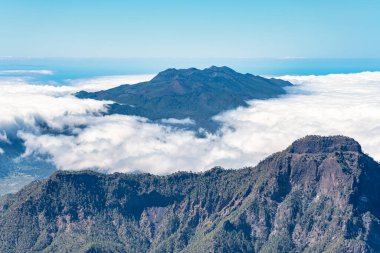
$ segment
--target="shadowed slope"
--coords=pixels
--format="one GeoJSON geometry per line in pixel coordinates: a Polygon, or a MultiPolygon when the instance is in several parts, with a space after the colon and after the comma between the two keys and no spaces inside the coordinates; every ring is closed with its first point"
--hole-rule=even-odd
{"type": "Polygon", "coordinates": [[[227,67],[213,67],[202,70],[193,68],[187,69],[168,69],[160,73],[150,81],[132,85],[124,85],[104,91],[95,92],[91,93],[82,91],[75,95],[80,98],[88,98],[100,100],[110,100],[116,102],[110,106],[109,113],[113,113],[142,116],[153,120],[157,120],[171,118],[181,119],[190,118],[196,121],[197,126],[205,128],[209,130],[215,130],[217,124],[211,120],[211,117],[221,112],[243,106],[247,106],[247,100],[272,98],[286,93],[284,87],[292,85],[289,82],[273,78],[269,79],[249,74],[240,74],[227,67]]]}
{"type": "Polygon", "coordinates": [[[236,170],[225,170],[218,168],[199,174],[181,172],[166,176],[119,174],[106,175],[88,171],[78,172],[59,171],[46,180],[33,183],[16,194],[3,197],[0,201],[0,252],[66,251],[73,252],[380,252],[380,166],[374,160],[362,153],[360,145],[352,139],[340,136],[330,137],[309,136],[299,140],[285,150],[269,157],[255,167],[236,170]]]}

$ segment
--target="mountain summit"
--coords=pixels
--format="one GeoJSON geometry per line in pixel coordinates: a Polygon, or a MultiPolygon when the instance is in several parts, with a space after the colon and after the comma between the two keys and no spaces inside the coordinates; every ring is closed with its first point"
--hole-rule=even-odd
{"type": "Polygon", "coordinates": [[[315,136],[307,136],[294,142],[290,147],[286,150],[291,153],[324,153],[339,152],[348,151],[360,153],[362,152],[360,144],[356,141],[354,139],[343,136],[325,137],[315,136]]]}
{"type": "Polygon", "coordinates": [[[211,117],[226,110],[234,109],[240,106],[248,106],[246,101],[254,99],[266,99],[276,97],[286,93],[284,87],[292,85],[289,82],[272,78],[269,79],[249,74],[241,74],[227,67],[216,67],[214,66],[201,70],[195,68],[183,69],[168,69],[159,73],[151,81],[140,83],[133,85],[122,85],[118,87],[93,93],[82,91],[75,95],[80,98],[88,98],[100,100],[108,100],[116,102],[110,106],[109,113],[113,113],[142,116],[155,121],[169,118],[182,119],[190,118],[195,121],[196,125],[211,130],[215,130],[216,126],[216,122],[212,122],[211,117]]]}
{"type": "Polygon", "coordinates": [[[34,182],[16,194],[3,197],[0,201],[0,252],[234,252],[380,252],[380,165],[362,152],[359,144],[351,138],[340,136],[329,137],[309,136],[295,142],[286,150],[273,154],[255,167],[236,170],[226,170],[218,168],[199,174],[181,172],[166,176],[156,176],[148,174],[116,174],[108,175],[87,171],[77,172],[59,171],[46,180],[34,182]]]}

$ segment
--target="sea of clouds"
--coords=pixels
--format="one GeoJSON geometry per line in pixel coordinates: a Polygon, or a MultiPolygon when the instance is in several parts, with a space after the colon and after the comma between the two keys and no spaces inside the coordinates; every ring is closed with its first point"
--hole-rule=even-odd
{"type": "MultiPolygon", "coordinates": [[[[47,155],[59,169],[79,170],[88,168],[108,172],[125,172],[140,171],[161,174],[182,170],[193,171],[202,171],[217,166],[228,168],[240,168],[246,166],[253,166],[270,154],[284,149],[295,140],[306,135],[344,135],[352,137],[361,143],[364,151],[380,161],[380,72],[365,72],[353,74],[337,74],[321,76],[286,76],[280,77],[293,83],[288,95],[275,99],[250,101],[250,108],[240,108],[218,115],[214,118],[224,124],[218,134],[207,134],[201,139],[195,132],[150,122],[140,117],[117,115],[102,116],[109,102],[75,98],[72,94],[83,89],[93,91],[116,86],[120,84],[149,80],[153,75],[105,77],[88,80],[73,80],[69,86],[56,86],[31,84],[27,78],[16,77],[0,77],[0,142],[9,141],[6,133],[13,132],[26,143],[26,151],[24,156],[35,155],[47,155]],[[40,128],[44,121],[44,129],[40,128]]],[[[190,119],[185,119],[184,123],[194,124],[190,119]]],[[[176,121],[169,118],[166,123],[176,121]]],[[[4,150],[0,150],[0,155],[4,155],[4,150]]]]}

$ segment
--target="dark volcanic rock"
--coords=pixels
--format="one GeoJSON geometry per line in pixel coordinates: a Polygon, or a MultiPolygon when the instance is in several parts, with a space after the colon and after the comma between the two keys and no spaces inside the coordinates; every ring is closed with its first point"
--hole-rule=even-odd
{"type": "Polygon", "coordinates": [[[149,82],[145,82],[133,85],[123,85],[108,90],[90,93],[82,91],[75,95],[80,98],[88,98],[100,100],[110,100],[116,102],[109,107],[109,113],[113,113],[142,116],[155,121],[168,118],[174,118],[179,119],[190,118],[196,121],[197,127],[201,127],[210,130],[215,130],[217,126],[216,122],[212,121],[211,117],[221,112],[243,106],[247,106],[247,100],[272,98],[286,93],[284,87],[293,85],[289,82],[273,78],[269,79],[249,74],[240,74],[227,67],[212,67],[202,70],[194,68],[186,69],[169,69],[161,72],[149,82]]]}
{"type": "Polygon", "coordinates": [[[301,139],[294,142],[287,150],[288,152],[293,153],[329,153],[337,151],[337,152],[346,151],[362,153],[360,144],[355,141],[354,139],[342,136],[329,137],[311,136],[306,137],[301,139]]]}
{"type": "Polygon", "coordinates": [[[199,174],[181,172],[166,176],[119,174],[106,175],[88,171],[78,172],[59,171],[46,180],[33,183],[16,194],[3,197],[0,201],[0,252],[217,252],[380,252],[380,165],[362,152],[359,144],[352,139],[340,136],[334,137],[309,136],[295,142],[288,148],[267,158],[255,167],[236,170],[225,170],[218,168],[199,174]]]}

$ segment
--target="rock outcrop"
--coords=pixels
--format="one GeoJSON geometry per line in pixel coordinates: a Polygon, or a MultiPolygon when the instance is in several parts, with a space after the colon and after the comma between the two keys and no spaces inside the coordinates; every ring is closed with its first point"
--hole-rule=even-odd
{"type": "Polygon", "coordinates": [[[199,174],[181,172],[166,176],[156,176],[148,174],[116,174],[108,175],[87,171],[75,172],[59,171],[46,180],[34,182],[16,194],[4,196],[0,201],[0,252],[18,252],[358,252],[380,252],[380,165],[362,152],[360,145],[352,139],[340,136],[330,137],[308,136],[293,143],[290,147],[267,158],[255,167],[236,170],[226,170],[218,168],[199,174]]]}

